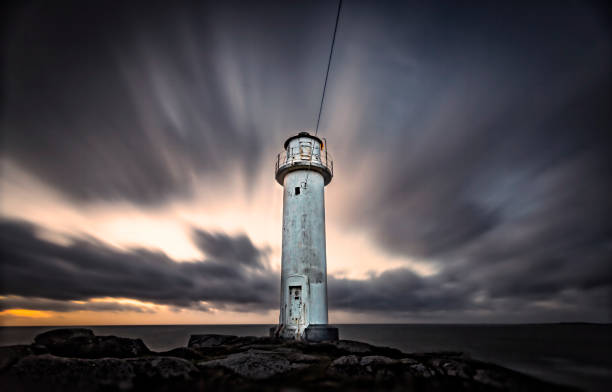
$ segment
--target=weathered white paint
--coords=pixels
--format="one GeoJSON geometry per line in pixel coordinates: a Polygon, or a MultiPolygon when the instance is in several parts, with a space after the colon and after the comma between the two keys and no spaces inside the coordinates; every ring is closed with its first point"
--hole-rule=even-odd
{"type": "Polygon", "coordinates": [[[331,179],[332,174],[318,138],[301,135],[288,141],[286,154],[277,168],[276,178],[284,185],[283,208],[282,256],[281,287],[281,305],[279,323],[284,326],[281,334],[285,337],[294,337],[301,338],[309,324],[328,324],[325,226],[324,187],[331,179]]]}

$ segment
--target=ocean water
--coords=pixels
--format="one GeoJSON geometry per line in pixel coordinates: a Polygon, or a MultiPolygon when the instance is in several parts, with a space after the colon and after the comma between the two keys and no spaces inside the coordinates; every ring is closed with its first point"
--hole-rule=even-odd
{"type": "MultiPolygon", "coordinates": [[[[460,351],[468,354],[473,358],[495,363],[553,382],[576,386],[589,391],[607,391],[612,383],[612,325],[586,324],[461,325],[392,324],[375,325],[370,324],[338,325],[341,339],[359,340],[378,345],[394,347],[407,352],[460,351]]],[[[270,325],[162,325],[158,326],[88,326],[98,335],[112,335],[134,338],[141,338],[150,349],[160,351],[186,345],[191,334],[203,334],[212,333],[238,335],[266,336],[270,325]]],[[[0,345],[29,344],[37,334],[55,327],[0,327],[0,345]]]]}

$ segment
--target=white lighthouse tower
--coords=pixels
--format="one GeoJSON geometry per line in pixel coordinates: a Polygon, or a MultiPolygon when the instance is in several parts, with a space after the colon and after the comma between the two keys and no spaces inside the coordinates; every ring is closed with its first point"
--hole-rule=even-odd
{"type": "Polygon", "coordinates": [[[270,332],[276,336],[314,341],[338,340],[338,329],[328,325],[326,253],[324,195],[324,187],[331,182],[333,174],[333,163],[325,145],[321,139],[306,132],[302,132],[287,139],[284,144],[284,151],[277,156],[275,176],[278,183],[284,187],[283,201],[282,252],[282,264],[279,325],[270,332]]]}

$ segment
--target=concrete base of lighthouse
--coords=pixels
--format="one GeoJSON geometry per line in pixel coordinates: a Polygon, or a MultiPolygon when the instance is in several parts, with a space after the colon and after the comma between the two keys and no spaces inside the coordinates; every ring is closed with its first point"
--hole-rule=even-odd
{"type": "Polygon", "coordinates": [[[332,326],[328,324],[310,324],[305,330],[305,340],[310,342],[333,341],[339,341],[339,331],[337,327],[332,326]]]}
{"type": "MultiPolygon", "coordinates": [[[[310,324],[304,331],[304,340],[311,342],[334,341],[339,341],[339,332],[338,328],[328,324],[310,324]]],[[[281,332],[282,327],[276,326],[275,327],[271,327],[269,331],[270,337],[279,337],[281,332]]]]}

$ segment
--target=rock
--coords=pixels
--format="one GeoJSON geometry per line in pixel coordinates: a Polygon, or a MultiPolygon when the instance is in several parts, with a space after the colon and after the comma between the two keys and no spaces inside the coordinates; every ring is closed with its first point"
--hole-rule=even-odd
{"type": "Polygon", "coordinates": [[[224,345],[234,341],[238,340],[237,336],[228,335],[210,334],[203,335],[191,335],[188,344],[188,348],[203,348],[214,347],[224,345]]]}
{"type": "Polygon", "coordinates": [[[373,355],[391,357],[389,358],[399,359],[405,356],[401,351],[393,348],[372,346],[372,345],[366,343],[348,340],[340,340],[329,344],[334,346],[341,352],[346,354],[367,355],[371,356],[373,355]]]}
{"type": "MultiPolygon", "coordinates": [[[[321,358],[317,356],[299,353],[284,352],[288,360],[292,363],[314,363],[318,362],[322,359],[321,358]]],[[[280,351],[275,350],[274,352],[277,353],[283,353],[283,351],[278,352],[280,351]]]]}
{"type": "Polygon", "coordinates": [[[410,373],[417,377],[428,378],[432,377],[434,375],[427,367],[420,363],[409,365],[410,373]]]}
{"type": "Polygon", "coordinates": [[[36,348],[43,346],[53,355],[65,357],[90,359],[107,357],[116,358],[126,358],[147,355],[152,353],[146,346],[141,339],[134,339],[111,336],[95,336],[91,330],[79,328],[73,329],[58,329],[49,331],[36,336],[35,341],[36,348]]]}
{"type": "Polygon", "coordinates": [[[355,366],[359,364],[360,360],[357,356],[353,355],[347,355],[349,356],[344,356],[337,359],[332,362],[330,366],[335,367],[351,366],[355,366]]]}
{"type": "Polygon", "coordinates": [[[49,353],[49,351],[47,347],[43,345],[37,344],[32,344],[30,347],[34,354],[38,354],[37,355],[49,353]]]}
{"type": "Polygon", "coordinates": [[[185,347],[180,347],[168,351],[156,353],[160,356],[173,357],[181,358],[189,360],[196,360],[205,358],[201,353],[191,348],[185,347]]]}
{"type": "Polygon", "coordinates": [[[3,378],[2,383],[18,390],[83,391],[117,391],[146,390],[195,389],[195,385],[190,384],[199,372],[194,365],[185,360],[172,357],[147,357],[131,359],[119,359],[113,358],[91,359],[64,358],[46,354],[38,356],[29,356],[16,363],[3,378]]]}
{"type": "Polygon", "coordinates": [[[381,356],[366,356],[361,359],[360,364],[362,366],[382,366],[394,364],[398,363],[398,361],[387,357],[381,356]]]}
{"type": "Polygon", "coordinates": [[[236,345],[243,347],[247,347],[246,346],[255,348],[255,346],[269,347],[274,346],[284,346],[286,342],[280,339],[267,337],[259,337],[248,336],[244,337],[236,337],[236,339],[229,342],[229,344],[236,345]]]}
{"type": "Polygon", "coordinates": [[[85,390],[90,391],[113,390],[129,390],[133,388],[133,381],[135,377],[133,367],[123,360],[111,358],[92,360],[56,357],[48,354],[37,356],[28,356],[11,367],[3,380],[2,384],[15,386],[4,390],[25,390],[76,391],[85,390]]]}
{"type": "Polygon", "coordinates": [[[250,341],[242,338],[237,338],[239,339],[228,344],[231,346],[245,350],[251,349],[266,350],[280,350],[278,349],[294,350],[294,348],[288,346],[287,342],[277,341],[279,340],[273,340],[269,338],[259,338],[255,340],[250,341]]]}
{"type": "Polygon", "coordinates": [[[420,363],[416,360],[411,358],[403,358],[399,361],[403,364],[408,365],[412,365],[420,363]]]}
{"type": "Polygon", "coordinates": [[[395,349],[346,340],[333,343],[308,343],[291,340],[223,335],[192,335],[188,346],[159,353],[150,352],[140,339],[130,339],[111,336],[96,336],[88,329],[58,329],[36,336],[34,345],[0,347],[0,383],[2,390],[31,391],[45,390],[54,391],[113,391],[244,390],[400,390],[522,391],[526,390],[555,391],[568,389],[492,364],[478,361],[459,353],[419,353],[406,354],[395,349]]]}
{"type": "Polygon", "coordinates": [[[290,354],[299,353],[300,351],[298,348],[294,347],[285,347],[277,345],[272,346],[260,345],[252,345],[254,346],[248,345],[250,346],[244,346],[248,349],[250,349],[272,351],[276,353],[283,354],[290,354]]]}
{"type": "Polygon", "coordinates": [[[98,358],[105,357],[124,358],[137,357],[150,354],[152,353],[141,339],[135,339],[123,338],[112,336],[101,336],[95,338],[91,343],[91,348],[88,352],[86,349],[82,350],[83,354],[83,358],[98,358]]]}
{"type": "Polygon", "coordinates": [[[13,346],[0,347],[0,371],[1,371],[11,366],[19,360],[27,356],[34,354],[33,350],[29,346],[23,345],[15,345],[13,346]]]}
{"type": "Polygon", "coordinates": [[[337,347],[342,350],[346,351],[353,354],[363,354],[372,352],[372,346],[366,343],[359,342],[347,340],[340,340],[340,341],[332,343],[337,347]]]}
{"type": "Polygon", "coordinates": [[[162,380],[164,381],[171,380],[175,382],[187,382],[193,379],[199,372],[197,368],[189,361],[180,358],[172,357],[146,357],[142,358],[130,358],[125,361],[133,367],[135,374],[139,377],[151,380],[162,380]]]}
{"type": "Polygon", "coordinates": [[[497,378],[498,375],[492,372],[481,369],[477,369],[474,376],[474,380],[482,384],[494,387],[499,389],[503,389],[504,385],[502,381],[497,378]]]}
{"type": "Polygon", "coordinates": [[[111,357],[109,358],[124,358],[137,357],[150,354],[152,353],[146,346],[141,339],[122,338],[113,336],[96,336],[92,337],[76,337],[68,340],[62,344],[58,344],[51,346],[47,346],[51,354],[64,357],[90,359],[111,357]]]}
{"type": "Polygon", "coordinates": [[[399,361],[386,357],[382,356],[366,356],[361,359],[360,364],[364,369],[368,373],[372,374],[378,379],[383,380],[392,379],[395,375],[395,369],[392,365],[399,363],[399,361]]]}
{"type": "Polygon", "coordinates": [[[240,353],[232,354],[222,359],[207,361],[198,363],[198,367],[208,368],[215,367],[222,367],[230,370],[233,372],[248,378],[257,379],[264,379],[308,366],[304,364],[290,362],[285,355],[268,351],[256,350],[251,349],[246,352],[240,353]]]}
{"type": "Polygon", "coordinates": [[[70,328],[68,329],[56,329],[45,332],[36,336],[34,340],[34,344],[45,346],[49,348],[56,346],[65,344],[65,342],[73,338],[77,338],[82,337],[91,338],[95,336],[92,330],[83,328],[70,328]]]}
{"type": "Polygon", "coordinates": [[[450,361],[445,361],[442,365],[442,371],[447,375],[453,377],[461,377],[467,379],[471,379],[472,377],[469,373],[469,367],[467,364],[456,361],[448,360],[450,361]]]}
{"type": "Polygon", "coordinates": [[[353,355],[347,355],[333,360],[327,370],[328,374],[336,376],[348,377],[352,376],[361,375],[364,373],[360,365],[360,360],[357,356],[353,355]]]}
{"type": "Polygon", "coordinates": [[[412,376],[409,374],[405,374],[402,368],[402,363],[398,360],[383,356],[373,355],[360,358],[355,355],[349,355],[338,358],[331,363],[327,371],[329,375],[341,377],[347,379],[352,379],[357,378],[371,382],[378,383],[388,383],[394,381],[398,382],[412,376]]]}
{"type": "Polygon", "coordinates": [[[360,358],[354,355],[350,355],[344,356],[332,361],[329,368],[331,374],[350,376],[372,374],[377,373],[378,369],[388,368],[392,365],[399,364],[399,361],[383,356],[367,356],[360,358]]]}

